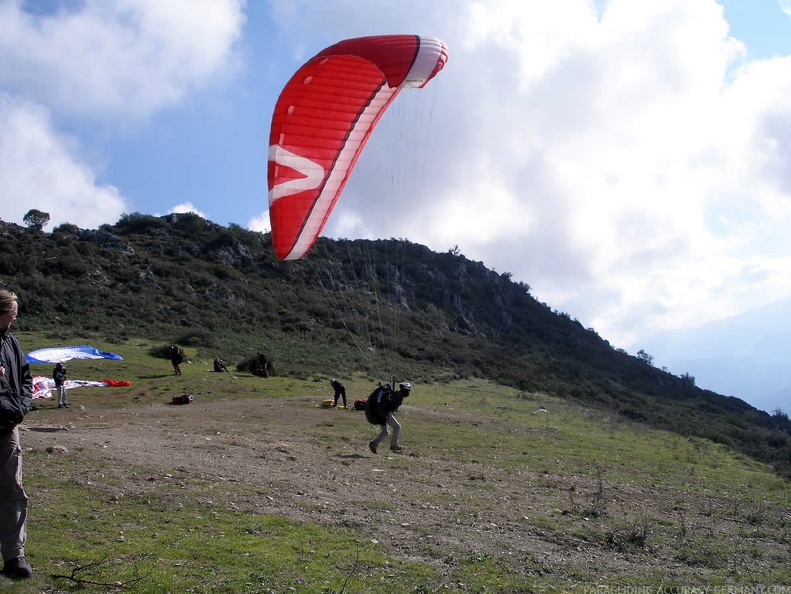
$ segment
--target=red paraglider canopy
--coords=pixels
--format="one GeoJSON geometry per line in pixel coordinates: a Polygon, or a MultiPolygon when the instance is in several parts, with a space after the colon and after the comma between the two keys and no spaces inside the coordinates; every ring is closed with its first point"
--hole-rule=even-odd
{"type": "Polygon", "coordinates": [[[358,38],[342,41],[321,51],[298,70],[287,83],[277,102],[271,123],[268,167],[269,207],[274,249],[278,259],[299,259],[311,248],[325,224],[372,130],[401,88],[421,88],[442,69],[449,57],[444,42],[434,38],[412,35],[388,35],[358,38]]]}

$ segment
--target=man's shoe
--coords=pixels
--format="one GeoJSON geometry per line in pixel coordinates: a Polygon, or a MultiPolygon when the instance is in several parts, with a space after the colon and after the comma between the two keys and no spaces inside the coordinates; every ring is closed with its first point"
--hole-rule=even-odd
{"type": "Polygon", "coordinates": [[[394,445],[396,446],[390,446],[390,450],[393,451],[400,451],[404,449],[403,446],[399,445],[394,445]]]}
{"type": "Polygon", "coordinates": [[[11,578],[28,578],[32,573],[32,568],[23,556],[5,561],[2,573],[11,578]]]}
{"type": "Polygon", "coordinates": [[[369,449],[375,454],[377,454],[377,444],[372,441],[372,442],[369,443],[369,449]]]}

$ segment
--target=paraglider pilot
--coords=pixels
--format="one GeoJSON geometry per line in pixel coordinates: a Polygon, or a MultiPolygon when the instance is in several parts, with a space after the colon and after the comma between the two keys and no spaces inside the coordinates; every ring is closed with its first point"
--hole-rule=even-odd
{"type": "Polygon", "coordinates": [[[219,358],[216,358],[213,363],[215,372],[228,372],[228,370],[225,363],[223,359],[219,358]]]}
{"type": "Polygon", "coordinates": [[[370,395],[366,402],[365,411],[368,422],[382,426],[380,432],[369,444],[369,449],[376,455],[378,444],[388,436],[388,425],[392,430],[390,442],[390,450],[399,451],[404,448],[398,443],[401,426],[392,413],[398,410],[404,399],[409,396],[412,388],[410,382],[400,382],[398,392],[393,392],[389,384],[381,385],[370,395]]]}
{"type": "Polygon", "coordinates": [[[344,408],[347,408],[346,390],[344,385],[340,382],[333,378],[330,383],[335,392],[334,393],[334,402],[333,406],[337,407],[339,398],[342,398],[344,408]]]}

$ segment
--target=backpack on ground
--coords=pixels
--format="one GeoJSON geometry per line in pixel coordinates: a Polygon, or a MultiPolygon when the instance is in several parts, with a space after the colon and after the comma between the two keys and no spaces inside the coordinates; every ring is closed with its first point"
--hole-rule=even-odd
{"type": "Polygon", "coordinates": [[[171,404],[176,405],[190,404],[193,400],[193,397],[191,393],[186,393],[181,395],[173,396],[171,400],[171,404]]]}

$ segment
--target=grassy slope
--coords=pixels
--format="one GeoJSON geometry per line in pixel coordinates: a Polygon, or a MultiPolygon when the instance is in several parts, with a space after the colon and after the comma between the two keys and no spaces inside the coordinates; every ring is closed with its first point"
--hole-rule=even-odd
{"type": "MultiPolygon", "coordinates": [[[[608,583],[672,587],[662,579],[661,565],[669,559],[690,568],[705,567],[707,579],[726,584],[781,584],[791,582],[787,553],[791,506],[791,486],[763,466],[718,444],[656,431],[536,393],[525,393],[477,380],[420,386],[410,402],[425,414],[409,416],[409,436],[420,457],[404,459],[403,465],[471,463],[480,467],[482,481],[490,469],[534,477],[533,497],[555,501],[553,507],[513,511],[517,521],[564,539],[623,549],[625,570],[608,576],[608,583]],[[645,487],[660,488],[669,497],[719,496],[728,499],[730,508],[707,512],[742,525],[740,539],[698,526],[684,515],[655,517],[648,511],[625,512],[617,493],[645,487]],[[657,556],[657,575],[631,574],[626,561],[631,553],[657,556]],[[757,549],[757,539],[771,543],[772,555],[757,549]],[[448,431],[449,411],[456,420],[448,431]],[[549,413],[534,413],[542,405],[549,413]]],[[[151,468],[110,468],[99,450],[78,459],[28,451],[25,463],[25,483],[31,500],[28,553],[37,569],[32,580],[2,590],[10,592],[75,591],[75,583],[52,575],[70,575],[75,567],[102,560],[102,565],[75,577],[105,583],[124,582],[132,592],[435,592],[443,584],[474,592],[579,591],[594,578],[577,568],[572,576],[538,559],[513,559],[508,553],[472,555],[455,561],[453,576],[438,576],[431,566],[401,558],[384,543],[372,543],[354,524],[333,526],[287,520],[275,515],[236,512],[207,502],[214,488],[203,476],[181,477],[179,481],[147,484],[144,494],[117,499],[109,495],[110,487],[136,481],[143,483],[151,468]]],[[[193,360],[182,377],[174,377],[167,361],[150,356],[151,343],[140,340],[114,345],[91,339],[88,344],[124,355],[124,361],[73,361],[68,365],[71,379],[130,379],[130,389],[84,388],[71,392],[71,401],[96,409],[133,407],[163,401],[186,388],[202,400],[261,397],[261,380],[240,373],[228,395],[226,377],[204,372],[209,361],[186,349],[193,360]]],[[[304,379],[269,378],[263,397],[288,399],[297,394],[326,394],[326,376],[304,379]]],[[[470,514],[481,512],[474,493],[458,489],[442,496],[468,502],[470,514]]],[[[18,334],[27,351],[52,344],[44,334],[18,334]]],[[[306,427],[312,440],[331,439],[347,427],[306,427]]],[[[368,377],[346,382],[352,398],[366,394],[372,386],[368,377]]],[[[90,591],[111,591],[108,585],[83,585],[90,591]]],[[[34,366],[34,374],[50,374],[50,366],[34,366]]],[[[226,489],[244,491],[242,483],[222,486],[226,489]]],[[[528,499],[531,494],[494,494],[528,499]]],[[[497,491],[498,485],[490,482],[484,489],[497,491]]]]}
{"type": "Polygon", "coordinates": [[[56,342],[79,340],[88,332],[106,337],[111,343],[141,337],[189,346],[199,345],[235,362],[262,350],[273,360],[277,374],[303,380],[322,374],[352,374],[364,369],[372,381],[395,374],[421,384],[475,376],[531,392],[544,392],[667,430],[724,443],[774,467],[780,476],[791,477],[791,426],[785,413],[769,415],[737,399],[722,397],[694,386],[694,378],[674,376],[612,347],[592,330],[530,297],[528,287],[455,253],[433,253],[428,248],[402,241],[320,241],[306,261],[276,262],[267,236],[234,227],[224,228],[190,214],[156,217],[137,214],[122,217],[118,224],[89,232],[67,224],[45,234],[0,221],[0,283],[19,293],[22,316],[15,328],[45,332],[56,342]]]}

